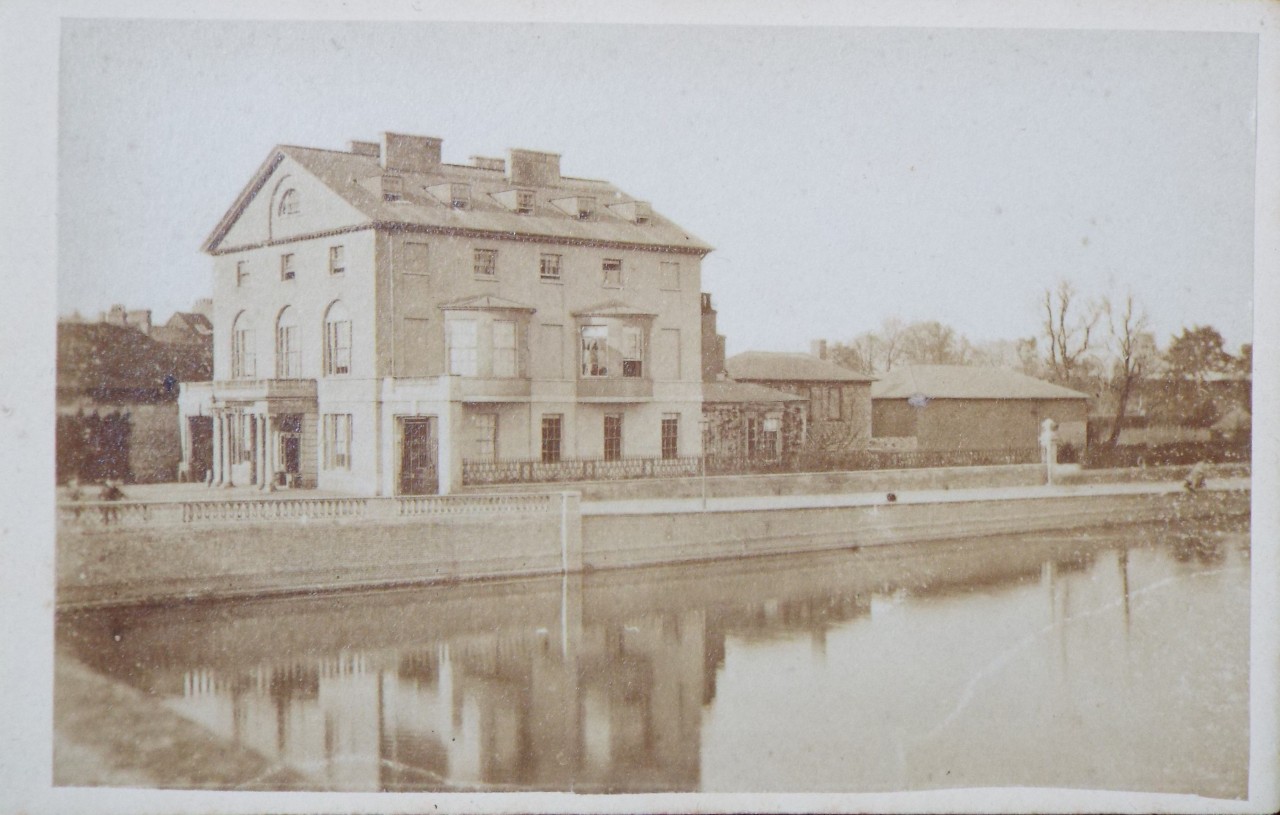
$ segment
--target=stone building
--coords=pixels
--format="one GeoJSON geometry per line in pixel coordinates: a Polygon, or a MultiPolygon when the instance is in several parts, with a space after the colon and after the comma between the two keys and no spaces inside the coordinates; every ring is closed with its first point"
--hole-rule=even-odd
{"type": "Polygon", "coordinates": [[[461,483],[463,468],[519,461],[551,465],[570,459],[677,458],[701,454],[700,262],[712,248],[609,182],[562,176],[558,154],[512,149],[510,160],[476,157],[467,166],[442,162],[441,139],[386,133],[380,142],[352,142],[348,151],[281,146],[273,149],[203,246],[214,259],[214,381],[185,384],[182,395],[184,453],[191,458],[203,444],[211,457],[215,484],[295,483],[369,494],[449,492],[461,483]]]}
{"type": "Polygon", "coordinates": [[[779,352],[749,351],[727,358],[725,365],[728,376],[735,381],[754,384],[797,396],[804,400],[805,444],[811,448],[834,450],[865,448],[871,436],[871,384],[874,378],[852,371],[814,354],[779,352]]]}
{"type": "Polygon", "coordinates": [[[1085,443],[1088,395],[1007,369],[956,365],[917,365],[896,367],[873,385],[873,434],[878,438],[915,438],[917,450],[964,450],[1037,449],[1041,423],[1046,417],[1057,422],[1059,442],[1082,448],[1085,443]]]}

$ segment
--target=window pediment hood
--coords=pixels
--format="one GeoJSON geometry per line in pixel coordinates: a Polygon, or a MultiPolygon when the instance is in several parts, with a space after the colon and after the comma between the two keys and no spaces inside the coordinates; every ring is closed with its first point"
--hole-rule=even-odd
{"type": "Polygon", "coordinates": [[[638,308],[617,300],[610,300],[585,309],[577,310],[572,313],[574,317],[608,317],[631,318],[655,318],[656,314],[638,308]]]}
{"type": "Polygon", "coordinates": [[[444,303],[439,306],[443,311],[492,311],[496,310],[521,311],[531,313],[537,311],[534,307],[512,300],[492,295],[478,295],[444,303]]]}

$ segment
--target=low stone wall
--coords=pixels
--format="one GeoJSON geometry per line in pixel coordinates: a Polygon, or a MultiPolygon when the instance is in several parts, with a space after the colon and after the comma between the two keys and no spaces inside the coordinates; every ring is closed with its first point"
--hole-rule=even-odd
{"type": "Polygon", "coordinates": [[[576,493],[408,498],[348,498],[260,501],[87,504],[61,505],[57,554],[58,603],[61,608],[138,603],[187,598],[227,597],[534,575],[853,548],[889,544],[1076,529],[1095,525],[1157,521],[1169,523],[1213,515],[1248,515],[1249,489],[1207,490],[1192,494],[1159,486],[1083,495],[1039,495],[1037,490],[1014,491],[1001,497],[938,496],[931,500],[838,507],[671,511],[584,515],[576,493]]]}
{"type": "Polygon", "coordinates": [[[580,510],[576,493],[555,495],[408,499],[315,499],[308,501],[175,502],[168,504],[83,504],[61,507],[56,566],[59,607],[110,605],[179,598],[220,597],[407,583],[553,573],[580,570],[580,510]],[[322,505],[345,516],[320,515],[322,505]]]}
{"type": "Polygon", "coordinates": [[[589,515],[583,518],[583,563],[587,569],[619,568],[690,561],[747,557],[1019,533],[1059,531],[1105,524],[1163,521],[1170,523],[1217,514],[1248,514],[1249,491],[1219,491],[1194,493],[1146,493],[983,500],[802,509],[698,512],[677,514],[631,514],[589,515]]]}
{"type": "MultiPolygon", "coordinates": [[[[1043,464],[986,466],[759,475],[711,476],[705,478],[708,497],[724,497],[827,494],[1019,486],[1030,486],[1044,483],[1045,476],[1043,464]]],[[[694,498],[702,496],[703,478],[692,477],[583,482],[547,485],[580,491],[585,501],[637,500],[667,498],[694,498]]],[[[484,486],[486,493],[517,493],[529,487],[520,485],[484,486]]]]}

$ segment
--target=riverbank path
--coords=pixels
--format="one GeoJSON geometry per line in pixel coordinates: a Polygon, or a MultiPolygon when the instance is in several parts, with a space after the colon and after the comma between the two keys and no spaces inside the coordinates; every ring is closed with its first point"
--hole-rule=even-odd
{"type": "MultiPolygon", "coordinates": [[[[886,492],[716,497],[675,498],[597,501],[583,501],[582,515],[675,514],[706,512],[735,512],[761,510],[831,508],[905,504],[953,503],[979,501],[1042,499],[1048,497],[1067,497],[1177,493],[1185,489],[1181,482],[1144,482],[1016,486],[980,488],[919,490],[896,492],[892,501],[886,492]]],[[[1246,491],[1250,489],[1250,479],[1246,477],[1209,479],[1202,491],[1246,491]]]]}

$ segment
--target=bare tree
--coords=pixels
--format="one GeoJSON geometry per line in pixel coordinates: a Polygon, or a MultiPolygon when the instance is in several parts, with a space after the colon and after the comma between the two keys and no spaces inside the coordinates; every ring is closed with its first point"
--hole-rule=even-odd
{"type": "Polygon", "coordinates": [[[1089,303],[1082,308],[1076,301],[1076,290],[1069,281],[1062,280],[1055,291],[1046,288],[1043,299],[1044,319],[1044,332],[1049,345],[1047,360],[1050,374],[1059,382],[1070,385],[1081,373],[1081,369],[1088,358],[1094,331],[1104,311],[1098,303],[1089,303]]]}
{"type": "Polygon", "coordinates": [[[1104,310],[1108,319],[1113,358],[1110,387],[1115,398],[1115,412],[1106,446],[1114,447],[1118,442],[1125,417],[1129,399],[1145,374],[1154,352],[1154,343],[1149,332],[1147,315],[1135,306],[1133,295],[1128,293],[1120,306],[1116,306],[1109,300],[1104,301],[1104,310]]]}

